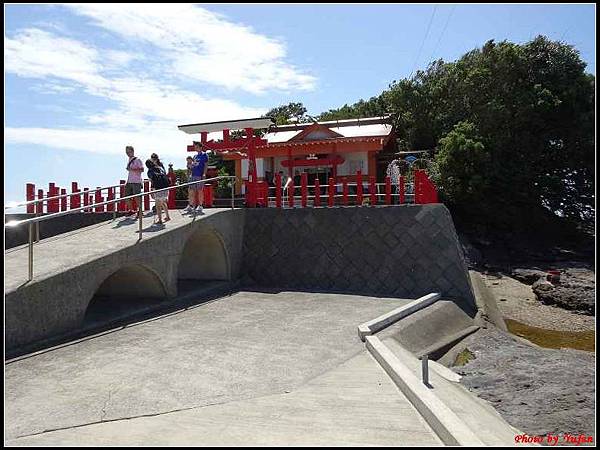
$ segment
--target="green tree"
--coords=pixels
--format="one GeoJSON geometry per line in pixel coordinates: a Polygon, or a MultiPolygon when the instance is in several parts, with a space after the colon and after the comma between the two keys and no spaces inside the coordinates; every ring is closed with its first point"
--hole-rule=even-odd
{"type": "Polygon", "coordinates": [[[590,221],[594,219],[595,77],[585,72],[585,65],[576,49],[569,45],[539,36],[524,44],[490,41],[453,62],[435,61],[411,78],[395,81],[379,96],[323,113],[320,118],[337,119],[356,117],[366,113],[377,115],[386,112],[391,114],[399,140],[411,150],[438,149],[441,154],[434,165],[440,172],[435,176],[449,203],[479,212],[484,220],[504,216],[506,223],[550,211],[557,215],[578,220],[590,221]]]}
{"type": "Polygon", "coordinates": [[[289,124],[292,119],[297,119],[301,123],[310,122],[310,118],[306,116],[307,110],[301,102],[291,102],[286,105],[280,105],[269,110],[263,117],[270,117],[276,120],[276,125],[282,125],[289,124]]]}

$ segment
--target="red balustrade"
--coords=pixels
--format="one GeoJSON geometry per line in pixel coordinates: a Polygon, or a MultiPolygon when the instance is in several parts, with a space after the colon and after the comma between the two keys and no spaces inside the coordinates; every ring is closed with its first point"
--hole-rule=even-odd
{"type": "MultiPolygon", "coordinates": [[[[26,183],[26,200],[27,202],[35,200],[35,184],[30,183],[26,183]]],[[[35,204],[29,204],[31,205],[27,205],[26,210],[28,214],[33,214],[35,211],[35,204]]]]}

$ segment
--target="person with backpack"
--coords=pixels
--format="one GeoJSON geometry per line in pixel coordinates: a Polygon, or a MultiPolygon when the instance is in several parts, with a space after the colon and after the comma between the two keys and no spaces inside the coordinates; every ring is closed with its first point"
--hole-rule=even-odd
{"type": "MultiPolygon", "coordinates": [[[[153,153],[150,159],[146,161],[146,166],[148,169],[147,175],[150,180],[152,185],[152,189],[157,190],[163,189],[170,186],[170,182],[165,170],[157,155],[153,153]]],[[[168,199],[168,191],[160,191],[162,192],[151,193],[151,197],[155,200],[157,220],[154,223],[163,224],[162,215],[162,211],[165,210],[165,217],[164,222],[169,221],[170,219],[168,207],[167,203],[168,199]]]]}
{"type": "MultiPolygon", "coordinates": [[[[134,156],[134,148],[131,146],[126,146],[125,150],[129,160],[126,169],[128,173],[127,181],[125,185],[125,196],[133,196],[131,195],[141,194],[143,165],[140,159],[134,156]]],[[[128,212],[127,216],[135,215],[138,213],[137,206],[137,202],[142,200],[140,198],[136,199],[130,199],[126,201],[129,212],[128,212]]]]}

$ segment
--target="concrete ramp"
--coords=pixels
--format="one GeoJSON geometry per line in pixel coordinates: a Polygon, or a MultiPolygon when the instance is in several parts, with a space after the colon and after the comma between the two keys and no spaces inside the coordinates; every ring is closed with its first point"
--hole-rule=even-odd
{"type": "Polygon", "coordinates": [[[389,338],[396,341],[418,357],[427,354],[432,359],[436,359],[444,354],[447,349],[457,342],[478,329],[472,317],[465,313],[455,302],[443,299],[402,319],[378,334],[381,339],[389,338]]]}

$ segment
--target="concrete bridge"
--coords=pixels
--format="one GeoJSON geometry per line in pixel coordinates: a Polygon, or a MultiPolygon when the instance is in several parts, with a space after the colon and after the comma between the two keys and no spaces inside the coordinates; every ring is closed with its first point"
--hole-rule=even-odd
{"type": "Polygon", "coordinates": [[[442,204],[371,208],[210,210],[196,218],[172,211],[172,220],[161,228],[152,225],[152,216],[144,219],[142,240],[138,239],[138,221],[121,218],[43,240],[35,247],[35,278],[27,283],[27,247],[17,247],[6,252],[5,311],[6,352],[21,355],[5,362],[6,442],[11,445],[199,445],[511,445],[518,431],[506,424],[493,409],[458,385],[459,375],[433,362],[429,380],[434,389],[429,391],[419,379],[422,364],[416,357],[436,351],[473,329],[477,307],[450,214],[442,204]],[[135,307],[161,310],[149,318],[134,317],[133,322],[34,352],[26,349],[80,329],[91,320],[108,320],[127,302],[135,307]],[[192,303],[178,307],[190,286],[231,286],[231,292],[208,301],[196,289],[192,303]],[[422,295],[429,300],[420,308],[415,307],[422,295]],[[358,337],[366,324],[372,332],[358,337]],[[174,305],[166,314],[163,306],[174,305]]]}
{"type": "Polygon", "coordinates": [[[152,225],[152,216],[144,219],[143,239],[138,240],[138,221],[124,218],[99,224],[44,240],[35,246],[34,280],[27,282],[27,246],[11,249],[5,253],[6,349],[10,350],[80,327],[94,304],[108,298],[137,298],[147,300],[167,300],[177,297],[182,280],[239,280],[246,286],[254,284],[288,289],[413,298],[432,292],[442,292],[446,298],[452,299],[471,316],[476,310],[470,283],[450,214],[444,206],[439,204],[396,207],[279,210],[275,209],[210,209],[204,215],[193,218],[174,210],[171,222],[162,228],[152,225]]]}

